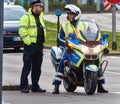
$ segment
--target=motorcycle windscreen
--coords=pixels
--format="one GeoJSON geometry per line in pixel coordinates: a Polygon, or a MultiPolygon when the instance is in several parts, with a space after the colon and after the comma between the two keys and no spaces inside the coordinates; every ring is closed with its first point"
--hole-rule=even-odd
{"type": "Polygon", "coordinates": [[[73,50],[72,53],[68,53],[68,57],[70,61],[70,63],[76,67],[79,67],[84,58],[83,54],[75,50],[73,50]]]}
{"type": "Polygon", "coordinates": [[[99,41],[100,39],[100,30],[97,24],[93,21],[87,20],[83,20],[83,22],[86,26],[86,27],[83,34],[82,34],[85,39],[85,40],[90,41],[97,41],[95,40],[99,41]]]}

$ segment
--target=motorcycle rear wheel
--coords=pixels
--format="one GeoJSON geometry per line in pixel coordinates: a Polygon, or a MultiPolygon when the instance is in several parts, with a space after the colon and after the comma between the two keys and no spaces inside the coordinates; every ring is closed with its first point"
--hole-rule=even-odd
{"type": "Polygon", "coordinates": [[[87,69],[84,82],[84,87],[86,94],[91,95],[93,95],[95,93],[97,84],[97,72],[88,71],[87,69]]]}
{"type": "Polygon", "coordinates": [[[74,92],[76,90],[77,86],[76,85],[71,83],[68,78],[64,78],[63,80],[63,84],[66,91],[69,92],[74,92]]]}

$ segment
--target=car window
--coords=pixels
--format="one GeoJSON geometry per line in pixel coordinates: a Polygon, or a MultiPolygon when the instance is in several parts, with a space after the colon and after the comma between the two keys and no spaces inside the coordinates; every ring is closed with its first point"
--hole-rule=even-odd
{"type": "Polygon", "coordinates": [[[4,0],[4,2],[13,2],[13,0],[4,0]]]}
{"type": "Polygon", "coordinates": [[[4,2],[8,2],[8,0],[4,0],[4,2]]]}
{"type": "Polygon", "coordinates": [[[4,21],[18,21],[21,17],[22,16],[27,12],[23,9],[19,8],[4,8],[4,21]]]}

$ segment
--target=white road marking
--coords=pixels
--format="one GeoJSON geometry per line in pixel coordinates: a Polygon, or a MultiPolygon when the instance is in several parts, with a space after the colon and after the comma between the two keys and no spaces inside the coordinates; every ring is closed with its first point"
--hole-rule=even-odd
{"type": "Polygon", "coordinates": [[[115,94],[120,94],[120,92],[111,92],[115,94]]]}
{"type": "Polygon", "coordinates": [[[110,59],[120,59],[120,57],[114,56],[104,56],[110,59]]]}
{"type": "Polygon", "coordinates": [[[106,71],[106,73],[114,75],[120,75],[120,73],[118,72],[114,72],[106,71]]]}
{"type": "Polygon", "coordinates": [[[3,101],[2,100],[2,104],[9,104],[11,103],[6,103],[3,101]]]}

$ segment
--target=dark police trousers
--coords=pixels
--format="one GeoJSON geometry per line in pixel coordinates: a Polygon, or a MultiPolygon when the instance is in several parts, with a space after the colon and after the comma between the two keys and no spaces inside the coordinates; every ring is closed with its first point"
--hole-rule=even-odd
{"type": "Polygon", "coordinates": [[[27,46],[24,47],[23,58],[23,63],[24,63],[21,76],[20,87],[21,89],[28,88],[28,76],[31,70],[32,89],[37,89],[39,87],[38,83],[41,73],[41,66],[43,59],[43,46],[39,46],[35,44],[31,44],[33,45],[27,46]]]}

